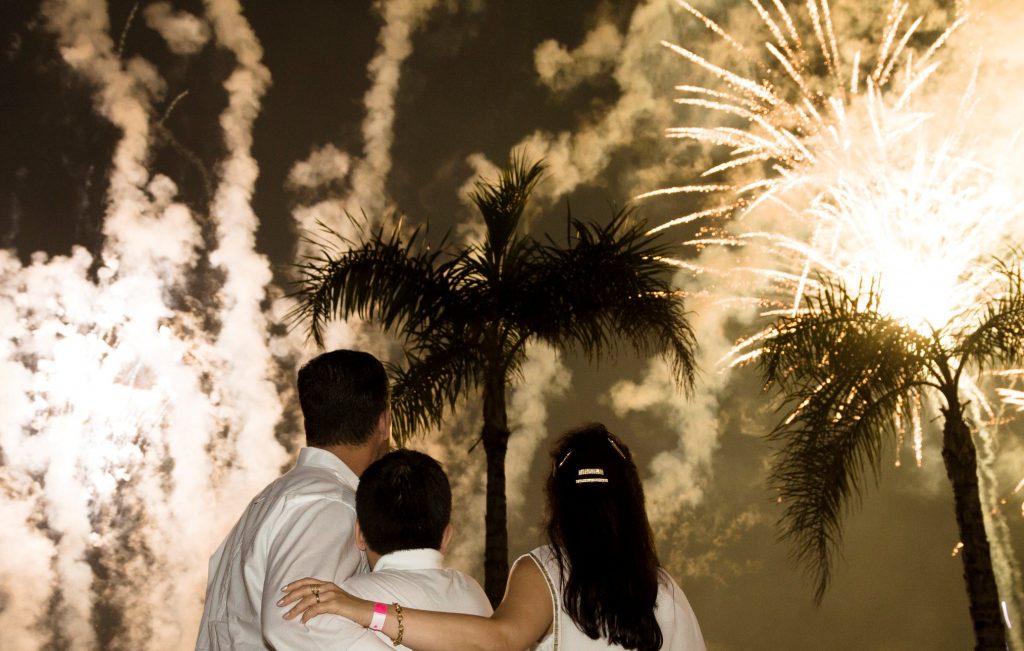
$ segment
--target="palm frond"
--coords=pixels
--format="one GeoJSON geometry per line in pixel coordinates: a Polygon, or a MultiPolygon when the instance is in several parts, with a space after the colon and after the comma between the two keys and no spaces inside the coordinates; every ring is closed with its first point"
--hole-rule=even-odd
{"type": "Polygon", "coordinates": [[[393,434],[401,446],[431,427],[440,425],[445,411],[453,409],[460,396],[479,384],[481,380],[480,373],[484,365],[475,356],[475,349],[462,342],[436,337],[429,340],[428,344],[408,351],[405,367],[392,364],[387,364],[392,383],[393,434]]]}
{"type": "Polygon", "coordinates": [[[767,388],[779,389],[784,417],[769,436],[771,440],[782,443],[774,458],[769,479],[785,506],[781,521],[783,537],[793,540],[795,558],[805,565],[816,582],[815,600],[819,603],[830,581],[833,555],[840,545],[842,516],[862,494],[868,468],[877,482],[884,444],[910,416],[913,395],[928,381],[930,341],[904,325],[877,312],[878,296],[870,289],[853,297],[841,286],[826,283],[821,294],[807,299],[805,311],[779,320],[771,329],[759,359],[767,388]]]}
{"type": "Polygon", "coordinates": [[[528,199],[544,171],[545,167],[543,161],[530,163],[522,153],[513,152],[496,181],[477,181],[470,197],[483,216],[488,232],[487,249],[490,258],[495,264],[499,264],[509,243],[513,240],[528,199]]]}
{"type": "Polygon", "coordinates": [[[900,388],[869,401],[859,401],[847,411],[854,412],[837,422],[826,424],[797,420],[782,434],[777,432],[777,438],[785,438],[785,445],[774,455],[770,483],[777,491],[784,508],[781,537],[794,542],[793,557],[804,566],[815,585],[815,602],[820,603],[831,580],[834,555],[842,546],[842,516],[851,508],[850,497],[861,497],[866,466],[870,467],[876,482],[886,433],[891,428],[894,414],[900,413],[907,419],[909,401],[899,399],[908,389],[900,388]]]}
{"type": "Polygon", "coordinates": [[[456,265],[458,292],[461,298],[472,310],[467,316],[470,322],[502,319],[508,310],[510,299],[523,289],[524,282],[528,282],[538,261],[540,246],[531,238],[515,238],[507,247],[500,267],[495,266],[491,260],[483,256],[476,250],[463,250],[456,265]]]}
{"type": "Polygon", "coordinates": [[[382,227],[372,231],[366,241],[358,244],[333,231],[327,231],[339,241],[339,250],[333,253],[324,247],[321,254],[298,265],[299,278],[296,282],[298,289],[291,295],[297,299],[297,305],[286,317],[290,324],[306,323],[311,337],[322,347],[323,326],[333,317],[346,317],[352,314],[377,321],[386,330],[401,331],[406,334],[429,327],[431,323],[445,318],[447,308],[454,304],[457,294],[453,286],[453,261],[440,261],[441,249],[431,251],[422,245],[419,228],[405,239],[397,226],[387,231],[382,227]]]}
{"type": "Polygon", "coordinates": [[[995,363],[1016,364],[1024,360],[1024,277],[1019,263],[1012,264],[998,261],[998,270],[1004,279],[1001,293],[991,300],[984,302],[979,309],[979,325],[969,334],[963,338],[963,343],[958,349],[959,356],[964,362],[985,366],[995,363]]]}
{"type": "Polygon", "coordinates": [[[553,344],[579,348],[592,358],[615,353],[620,341],[628,343],[639,355],[666,355],[680,384],[688,391],[692,386],[695,369],[694,353],[696,341],[686,313],[682,294],[672,286],[673,268],[663,261],[667,253],[666,247],[647,235],[645,226],[635,219],[632,210],[622,209],[606,225],[572,220],[577,237],[569,247],[560,247],[551,242],[539,249],[529,276],[514,284],[507,297],[509,321],[553,344]]]}

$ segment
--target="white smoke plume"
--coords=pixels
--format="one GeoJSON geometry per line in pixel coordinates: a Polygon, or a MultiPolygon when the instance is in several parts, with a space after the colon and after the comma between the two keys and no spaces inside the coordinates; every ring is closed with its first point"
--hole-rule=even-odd
{"type": "Polygon", "coordinates": [[[583,81],[604,73],[613,68],[622,47],[622,36],[614,25],[607,23],[602,23],[590,32],[580,46],[570,51],[553,39],[547,40],[538,45],[534,53],[536,70],[542,83],[555,91],[562,92],[573,88],[583,81]]]}
{"type": "Polygon", "coordinates": [[[356,214],[361,211],[375,217],[387,208],[385,183],[391,169],[391,147],[394,137],[395,99],[399,86],[401,67],[412,51],[412,36],[437,4],[437,0],[399,0],[388,2],[378,2],[375,6],[381,13],[384,24],[378,36],[378,50],[368,66],[371,85],[364,98],[366,113],[362,126],[364,142],[364,155],[357,162],[352,171],[352,193],[346,205],[349,212],[356,214]]]}
{"type": "Polygon", "coordinates": [[[446,565],[474,576],[483,582],[484,521],[486,485],[485,458],[480,445],[473,446],[478,440],[482,424],[479,401],[465,399],[458,402],[453,412],[460,417],[449,419],[439,430],[426,433],[422,438],[413,442],[410,447],[420,450],[441,462],[448,476],[451,485],[453,501],[452,523],[454,527],[454,536],[445,557],[446,565]]]}
{"type": "MultiPolygon", "coordinates": [[[[371,84],[364,97],[365,114],[362,124],[363,156],[354,157],[331,144],[313,150],[308,158],[295,164],[289,175],[288,183],[292,190],[325,188],[347,179],[348,185],[340,195],[335,194],[312,205],[301,205],[293,212],[299,229],[307,234],[319,234],[319,223],[353,238],[358,237],[358,231],[351,222],[349,215],[360,218],[364,215],[374,224],[390,206],[386,184],[392,167],[391,150],[394,138],[395,102],[401,76],[401,67],[412,52],[412,36],[425,22],[438,0],[399,0],[387,2],[378,2],[374,5],[384,22],[377,39],[378,49],[366,68],[371,84]]],[[[309,252],[300,244],[299,255],[309,252]]]]}
{"type": "MultiPolygon", "coordinates": [[[[545,344],[530,344],[521,377],[514,380],[508,405],[511,434],[506,460],[506,489],[511,553],[518,532],[534,530],[540,524],[535,514],[524,509],[531,468],[538,464],[547,468],[546,449],[540,449],[549,434],[547,427],[548,401],[563,396],[569,387],[571,375],[557,350],[545,344]]],[[[410,445],[438,459],[444,465],[452,487],[455,536],[446,556],[446,564],[483,580],[483,569],[486,468],[484,450],[477,443],[482,424],[479,399],[468,398],[459,402],[447,422],[440,430],[427,433],[410,445]]],[[[528,535],[529,545],[538,542],[528,535]]]]}
{"type": "Polygon", "coordinates": [[[351,166],[351,160],[348,154],[340,150],[334,145],[330,143],[322,147],[314,149],[306,159],[296,162],[290,170],[287,180],[287,186],[293,190],[317,190],[342,181],[347,177],[351,166]]]}
{"type": "Polygon", "coordinates": [[[538,188],[538,196],[553,201],[583,185],[594,182],[608,167],[615,152],[644,138],[651,139],[650,125],[670,125],[673,120],[673,109],[669,97],[671,85],[664,76],[671,63],[652,46],[662,39],[670,39],[674,36],[677,17],[670,3],[650,1],[639,5],[632,14],[625,35],[619,35],[613,24],[601,23],[590,32],[582,45],[570,52],[551,41],[543,42],[535,52],[535,63],[542,80],[554,89],[568,88],[589,75],[598,74],[605,69],[611,56],[616,56],[612,75],[620,93],[616,102],[603,114],[588,120],[574,130],[555,133],[535,131],[517,144],[532,157],[543,157],[549,165],[547,178],[538,188]]]}
{"type": "Polygon", "coordinates": [[[190,13],[183,11],[175,11],[170,3],[164,0],[146,5],[142,12],[147,26],[160,34],[166,42],[171,52],[181,55],[187,55],[194,54],[202,50],[210,38],[210,30],[207,24],[200,18],[190,13]]]}
{"type": "MultiPolygon", "coordinates": [[[[403,64],[412,52],[412,36],[425,22],[438,0],[398,0],[375,3],[375,9],[381,13],[383,25],[377,39],[378,49],[366,68],[372,84],[364,97],[365,114],[362,125],[363,155],[357,158],[329,144],[314,149],[306,159],[296,163],[290,171],[287,184],[292,191],[320,197],[311,203],[301,202],[291,211],[300,236],[296,253],[296,258],[319,254],[319,247],[337,248],[343,244],[323,233],[325,227],[353,242],[358,242],[363,232],[380,224],[385,212],[392,207],[386,184],[392,167],[391,150],[394,138],[395,104],[403,64]],[[336,187],[343,184],[344,188],[339,192],[336,187]]],[[[382,359],[388,357],[386,339],[373,334],[358,318],[352,317],[345,323],[332,322],[327,328],[324,339],[327,349],[359,343],[363,349],[383,353],[382,359]]],[[[289,338],[293,347],[306,348],[306,357],[312,354],[304,334],[296,331],[289,338]]],[[[292,301],[282,298],[275,311],[285,315],[291,308],[292,301]]]]}
{"type": "Polygon", "coordinates": [[[261,100],[271,82],[270,72],[262,63],[263,49],[244,16],[239,0],[205,0],[207,16],[218,43],[236,57],[236,68],[224,83],[229,102],[219,119],[227,149],[227,157],[219,165],[218,173],[220,180],[215,192],[211,216],[215,222],[218,246],[210,255],[210,262],[221,269],[225,276],[219,313],[220,331],[214,344],[219,357],[232,361],[220,374],[219,406],[228,413],[231,447],[244,452],[232,458],[234,471],[225,479],[222,488],[224,496],[242,496],[225,500],[235,506],[233,513],[239,512],[242,504],[276,474],[288,459],[283,449],[273,444],[275,428],[282,416],[282,406],[273,380],[275,363],[270,350],[268,316],[262,308],[272,276],[268,259],[256,251],[255,235],[258,222],[250,203],[259,169],[251,154],[253,124],[259,112],[261,100]]]}
{"type": "MultiPolygon", "coordinates": [[[[149,99],[142,85],[121,62],[110,39],[105,2],[69,6],[62,3],[47,3],[42,10],[50,28],[56,34],[64,60],[98,86],[97,109],[123,132],[115,151],[109,191],[110,209],[103,229],[107,239],[103,274],[133,279],[132,298],[139,308],[153,306],[153,289],[160,286],[161,278],[145,265],[160,246],[149,234],[147,226],[160,222],[143,190],[149,177],[146,166],[149,142],[149,99]]],[[[87,449],[76,430],[85,424],[75,414],[52,417],[39,435],[49,439],[51,454],[42,483],[47,525],[60,534],[54,569],[58,580],[45,580],[42,585],[58,583],[61,589],[60,612],[71,648],[90,648],[96,643],[90,620],[95,592],[92,569],[88,564],[93,526],[89,504],[89,490],[83,490],[81,474],[90,469],[80,467],[80,453],[87,449]]],[[[63,362],[88,362],[96,359],[76,359],[82,354],[46,332],[62,322],[55,320],[32,330],[37,355],[48,363],[35,373],[33,381],[59,377],[48,370],[63,362]]],[[[81,281],[91,259],[81,251],[66,267],[62,260],[48,266],[40,259],[31,269],[35,280],[43,282],[48,301],[53,301],[67,284],[61,274],[81,281]]],[[[163,317],[161,296],[156,296],[159,308],[135,312],[137,322],[154,326],[153,317],[163,317]]],[[[34,618],[14,625],[27,628],[44,619],[44,612],[38,612],[34,618]]],[[[76,321],[81,311],[64,312],[68,326],[76,321]]],[[[54,391],[74,410],[78,401],[54,391]]],[[[17,458],[5,464],[8,472],[16,472],[17,458]]],[[[88,284],[83,283],[81,298],[90,295],[88,284]]],[[[16,431],[28,423],[11,423],[16,431]]],[[[89,383],[98,378],[81,378],[89,383]]],[[[53,409],[47,404],[36,409],[53,409]]],[[[133,68],[147,70],[143,64],[133,68]]],[[[178,234],[190,234],[187,228],[178,234]]]]}
{"type": "MultiPolygon", "coordinates": [[[[321,241],[324,236],[323,229],[328,228],[353,241],[359,240],[360,231],[351,213],[346,213],[347,191],[337,194],[348,178],[353,162],[350,155],[330,143],[321,147],[314,148],[306,158],[293,164],[286,181],[286,187],[300,199],[292,210],[292,216],[300,237],[297,247],[297,256],[319,253],[301,237],[321,241]]],[[[355,213],[358,218],[362,213],[355,213]]]]}
{"type": "Polygon", "coordinates": [[[269,71],[262,63],[262,47],[242,13],[239,0],[206,0],[207,13],[219,43],[235,55],[238,65],[223,85],[228,92],[228,105],[219,118],[229,153],[218,169],[221,181],[216,190],[212,212],[216,224],[218,247],[210,255],[211,262],[222,269],[226,277],[220,314],[221,328],[217,343],[225,358],[235,361],[224,380],[227,390],[222,397],[229,406],[237,407],[234,431],[238,432],[237,444],[248,451],[244,464],[257,469],[284,463],[280,452],[269,450],[259,444],[273,438],[274,427],[281,415],[275,387],[270,380],[272,360],[267,343],[268,320],[261,307],[272,277],[268,260],[255,250],[255,235],[258,221],[250,205],[258,170],[251,153],[253,124],[260,108],[260,102],[271,81],[269,71]],[[255,456],[267,451],[267,457],[255,456]]]}
{"type": "Polygon", "coordinates": [[[671,536],[682,509],[700,504],[706,483],[710,480],[713,454],[717,449],[720,432],[717,394],[726,387],[727,374],[717,366],[730,345],[723,335],[721,321],[704,315],[714,314],[706,303],[692,300],[687,306],[691,311],[691,323],[700,346],[698,350],[698,366],[702,371],[699,381],[700,388],[691,396],[684,395],[676,383],[666,362],[659,358],[650,360],[643,380],[639,382],[623,380],[612,386],[609,395],[614,412],[621,417],[633,412],[653,413],[661,419],[669,432],[677,436],[668,449],[657,454],[648,465],[649,476],[645,481],[645,494],[651,526],[662,540],[671,536]]]}
{"type": "Polygon", "coordinates": [[[509,422],[511,433],[506,463],[506,489],[510,529],[527,529],[537,526],[538,522],[527,519],[524,510],[526,489],[529,483],[530,473],[535,467],[548,468],[547,451],[540,448],[549,436],[547,425],[549,401],[563,397],[570,388],[571,374],[562,361],[560,352],[555,348],[542,343],[535,343],[526,347],[526,358],[522,371],[522,377],[518,379],[512,389],[509,404],[509,422]]]}
{"type": "MultiPolygon", "coordinates": [[[[11,486],[13,492],[20,499],[11,499],[7,494],[0,502],[0,516],[6,524],[0,534],[0,548],[6,552],[0,560],[0,579],[6,586],[29,585],[38,586],[48,592],[51,588],[52,565],[58,549],[49,538],[41,535],[35,525],[39,517],[36,506],[40,499],[38,486],[11,486]]],[[[0,612],[0,625],[4,629],[5,644],[14,649],[42,648],[46,642],[46,635],[25,623],[39,621],[41,617],[38,599],[19,589],[5,594],[3,608],[0,612]]]]}
{"type": "Polygon", "coordinates": [[[261,51],[236,2],[208,2],[207,12],[221,44],[235,54],[239,65],[227,82],[229,102],[221,121],[229,153],[221,168],[214,207],[217,247],[209,259],[225,271],[214,300],[221,332],[215,338],[202,322],[206,306],[189,307],[184,299],[204,242],[194,215],[175,199],[178,190],[169,178],[149,174],[152,105],[165,88],[156,67],[137,56],[123,63],[111,40],[106,2],[45,3],[42,11],[67,63],[94,84],[96,110],[121,131],[112,161],[102,255],[97,261],[83,249],[50,259],[38,254],[27,267],[5,251],[0,266],[0,310],[3,314],[0,374],[5,378],[0,421],[0,511],[17,523],[0,536],[0,585],[5,585],[0,613],[4,641],[26,649],[59,645],[74,649],[162,649],[187,647],[195,638],[209,554],[252,493],[277,474],[287,455],[273,436],[280,412],[267,345],[267,322],[259,307],[271,276],[265,259],[254,253],[255,218],[248,206],[257,169],[249,153],[252,123],[270,76],[259,62],[261,51]],[[8,588],[28,581],[50,597],[27,600],[8,588]]]}
{"type": "Polygon", "coordinates": [[[473,175],[469,178],[459,187],[457,194],[465,210],[466,217],[455,226],[455,233],[459,241],[467,245],[480,245],[486,240],[487,234],[486,224],[472,201],[471,196],[479,179],[497,179],[500,174],[500,168],[489,160],[483,154],[475,153],[469,155],[465,160],[473,171],[473,175]]]}

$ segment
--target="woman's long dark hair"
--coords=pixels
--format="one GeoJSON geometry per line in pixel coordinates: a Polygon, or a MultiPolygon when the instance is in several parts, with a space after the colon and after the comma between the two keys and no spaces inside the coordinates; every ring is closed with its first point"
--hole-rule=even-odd
{"type": "Polygon", "coordinates": [[[664,638],[655,617],[659,577],[659,565],[645,508],[643,491],[635,464],[628,448],[602,425],[593,424],[571,431],[560,440],[552,452],[553,466],[547,485],[548,514],[547,533],[564,578],[562,597],[563,608],[580,629],[592,639],[605,638],[608,642],[639,651],[655,651],[661,648],[664,638]]]}

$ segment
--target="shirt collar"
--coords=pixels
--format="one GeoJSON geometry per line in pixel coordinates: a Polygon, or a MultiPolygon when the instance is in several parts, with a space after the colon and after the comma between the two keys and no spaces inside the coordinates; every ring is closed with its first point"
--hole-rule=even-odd
{"type": "Polygon", "coordinates": [[[312,447],[305,447],[300,450],[297,465],[324,468],[336,474],[342,482],[353,489],[357,488],[359,480],[355,473],[337,456],[323,449],[312,447]]]}
{"type": "Polygon", "coordinates": [[[427,548],[402,550],[383,555],[379,558],[374,567],[373,572],[389,569],[400,570],[412,570],[443,569],[443,556],[439,550],[427,548]]]}

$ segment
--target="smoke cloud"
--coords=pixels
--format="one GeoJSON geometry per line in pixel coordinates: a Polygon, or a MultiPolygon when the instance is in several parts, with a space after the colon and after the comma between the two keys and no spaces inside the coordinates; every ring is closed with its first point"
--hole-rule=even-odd
{"type": "Polygon", "coordinates": [[[588,33],[582,44],[574,50],[570,51],[553,39],[542,42],[535,50],[535,67],[541,82],[555,91],[562,92],[572,89],[581,82],[604,73],[613,68],[622,47],[622,36],[613,24],[603,23],[588,33]]]}
{"type": "MultiPolygon", "coordinates": [[[[511,433],[506,460],[506,490],[510,539],[538,529],[540,523],[535,513],[526,509],[526,496],[533,469],[548,467],[547,450],[543,445],[549,435],[547,424],[549,402],[565,395],[570,385],[571,375],[557,350],[545,344],[537,343],[527,346],[527,360],[511,391],[508,410],[511,433]]],[[[442,430],[428,433],[412,445],[443,462],[452,485],[456,534],[446,556],[446,564],[483,579],[483,565],[486,473],[482,445],[476,445],[482,425],[479,400],[471,399],[460,402],[454,411],[454,416],[442,430]]],[[[526,534],[528,546],[540,542],[537,536],[526,534]]],[[[513,539],[510,546],[517,544],[513,539]]]]}
{"type": "Polygon", "coordinates": [[[546,469],[548,465],[546,450],[541,447],[548,437],[549,432],[547,426],[548,410],[547,406],[550,401],[565,396],[571,385],[571,373],[562,362],[561,355],[557,349],[542,343],[528,345],[522,375],[513,388],[509,401],[510,429],[512,433],[509,444],[506,466],[506,491],[510,516],[510,528],[515,528],[518,520],[524,528],[536,526],[537,522],[523,521],[526,492],[532,470],[539,467],[546,469]]]}
{"type": "Polygon", "coordinates": [[[197,53],[205,46],[210,37],[210,30],[206,23],[194,15],[183,11],[174,11],[171,4],[165,1],[160,1],[146,5],[143,11],[146,25],[161,35],[172,52],[179,55],[188,55],[197,53]]]}
{"type": "MultiPolygon", "coordinates": [[[[712,152],[688,150],[685,161],[678,155],[684,148],[676,143],[647,143],[651,125],[665,127],[686,122],[696,109],[685,107],[673,110],[666,91],[676,84],[704,84],[708,73],[654,48],[659,41],[679,42],[716,62],[735,65],[739,55],[726,43],[680,7],[651,2],[637,6],[623,34],[607,23],[598,24],[575,48],[547,40],[534,51],[538,79],[556,94],[572,90],[583,82],[610,69],[620,92],[618,100],[600,114],[588,116],[573,131],[532,133],[518,143],[532,156],[543,156],[549,164],[549,177],[538,191],[549,203],[610,173],[616,153],[627,146],[635,153],[639,140],[652,155],[639,161],[621,180],[632,195],[680,182],[688,182],[710,166],[712,152]]],[[[778,287],[751,274],[729,276],[735,268],[772,268],[771,256],[753,246],[728,251],[709,246],[692,262],[705,273],[678,279],[690,293],[689,305],[700,345],[699,364],[702,372],[695,396],[687,400],[678,394],[662,361],[651,361],[643,380],[617,382],[608,395],[617,415],[648,411],[658,416],[679,438],[651,461],[646,482],[652,521],[660,539],[686,543],[679,535],[712,479],[712,460],[721,435],[720,396],[729,390],[733,374],[724,364],[739,329],[751,330],[759,321],[759,299],[776,294],[778,287]]],[[[985,119],[973,123],[985,133],[978,143],[983,160],[1004,161],[1020,135],[1018,97],[1005,89],[1006,80],[1021,76],[1022,55],[1011,45],[1023,13],[1006,1],[962,3],[973,17],[953,44],[986,43],[984,55],[958,53],[944,59],[981,62],[977,94],[985,119]]],[[[852,61],[855,51],[873,52],[888,3],[844,3],[831,8],[844,60],[852,61]]],[[[693,2],[697,9],[715,17],[736,40],[760,51],[766,36],[749,5],[693,2]]],[[[995,535],[997,563],[1003,563],[1001,591],[1019,604],[1019,573],[1003,526],[996,522],[989,527],[995,535]]],[[[743,231],[793,232],[791,215],[766,206],[744,219],[743,231]]],[[[914,4],[913,13],[924,16],[922,30],[942,30],[949,21],[949,9],[927,2],[914,4]]],[[[958,70],[943,62],[943,86],[963,90],[973,70],[958,70]]],[[[761,522],[751,511],[712,543],[717,546],[761,522]]],[[[669,567],[688,575],[701,575],[699,560],[672,553],[669,567]]],[[[662,210],[672,201],[681,215],[694,210],[692,198],[680,203],[677,197],[647,199],[646,208],[662,210]]],[[[960,98],[929,97],[928,108],[945,121],[942,104],[956,106],[960,98]]],[[[705,110],[698,119],[701,126],[713,126],[722,118],[705,110]]],[[[992,480],[987,490],[991,495],[1006,494],[992,480]]],[[[935,120],[935,131],[948,134],[951,127],[935,120]]],[[[706,561],[719,558],[713,548],[701,556],[706,561]]],[[[1012,452],[1003,445],[1003,465],[1012,452]]],[[[749,62],[741,62],[739,70],[750,69],[749,62]]],[[[993,514],[1001,512],[993,502],[993,514]]]]}
{"type": "MultiPolygon", "coordinates": [[[[315,354],[297,334],[269,335],[289,306],[271,285],[269,264],[255,249],[256,218],[250,203],[258,168],[251,155],[252,127],[270,82],[261,49],[236,0],[207,0],[202,16],[175,10],[170,2],[148,3],[142,15],[175,55],[192,56],[206,47],[222,47],[236,58],[225,87],[229,104],[219,118],[227,154],[217,170],[207,246],[195,211],[180,200],[173,180],[150,172],[155,107],[167,91],[158,67],[140,57],[122,58],[111,35],[106,2],[44,2],[42,14],[65,62],[93,86],[95,109],[120,131],[111,165],[103,249],[94,256],[82,249],[22,264],[13,253],[0,251],[0,516],[0,629],[11,648],[160,649],[189,647],[194,637],[209,555],[247,500],[285,464],[289,455],[274,435],[285,414],[274,382],[282,368],[315,354]],[[192,298],[189,289],[208,262],[212,295],[192,298]],[[268,296],[275,298],[270,315],[262,310],[268,296]],[[11,587],[35,585],[33,593],[11,587]]],[[[531,132],[518,143],[531,155],[547,157],[550,176],[537,192],[547,203],[606,177],[622,151],[639,152],[617,189],[637,195],[693,176],[711,157],[662,138],[661,129],[685,121],[686,110],[671,106],[672,85],[700,81],[703,74],[657,46],[658,40],[681,41],[712,57],[728,50],[716,37],[694,36],[702,27],[672,3],[650,1],[637,6],[624,30],[602,21],[576,45],[543,41],[533,55],[539,81],[556,94],[578,91],[581,84],[610,72],[620,96],[572,130],[531,132]]],[[[688,525],[706,502],[721,434],[718,410],[734,376],[719,364],[732,346],[734,333],[758,317],[752,302],[719,300],[724,296],[755,296],[773,290],[746,277],[734,285],[717,271],[771,262],[754,248],[734,252],[710,247],[695,262],[708,271],[686,282],[702,369],[696,396],[686,401],[673,386],[663,362],[651,360],[641,378],[615,383],[607,395],[615,414],[652,413],[675,435],[645,470],[652,520],[661,541],[673,541],[668,568],[688,576],[723,575],[718,550],[762,522],[756,508],[711,525],[705,540],[688,525]],[[690,557],[681,552],[692,541],[709,548],[690,557]]],[[[377,219],[392,205],[387,192],[400,68],[412,53],[412,40],[439,2],[409,0],[377,4],[383,25],[370,66],[362,153],[345,152],[328,143],[293,168],[288,185],[304,199],[293,214],[300,231],[315,233],[317,220],[357,239],[347,213],[377,219]]],[[[970,2],[973,18],[953,45],[979,61],[977,143],[998,162],[1019,132],[1020,91],[1004,81],[1024,76],[1024,55],[1013,45],[1024,21],[1017,2],[970,2]]],[[[556,350],[532,347],[523,380],[512,390],[513,436],[509,456],[510,521],[525,524],[524,489],[543,452],[550,403],[566,393],[571,378],[556,350]]],[[[422,445],[446,463],[455,493],[461,529],[449,558],[454,566],[478,572],[483,546],[483,454],[466,454],[480,430],[476,406],[464,403],[446,430],[426,438],[422,445]]],[[[842,49],[872,45],[864,19],[889,3],[848,3],[834,8],[837,28],[855,34],[842,49]]],[[[331,324],[329,346],[359,346],[387,357],[389,342],[354,320],[331,324]]],[[[704,3],[697,8],[714,13],[740,41],[757,34],[746,3],[704,3]]],[[[991,493],[1021,472],[1021,447],[1005,441],[982,451],[996,460],[991,493]]],[[[1003,537],[1003,592],[1019,595],[1021,582],[1003,537]]],[[[787,216],[765,209],[745,225],[775,230],[787,216]]],[[[497,169],[480,153],[467,158],[475,173],[490,176],[497,169]]],[[[945,15],[933,1],[916,7],[933,27],[945,15]]],[[[468,242],[483,237],[479,222],[470,220],[456,230],[468,242]]],[[[651,198],[645,208],[664,206],[675,198],[651,198]]],[[[972,71],[943,70],[954,79],[967,79],[972,71]]]]}
{"type": "Polygon", "coordinates": [[[549,165],[548,177],[538,188],[538,196],[552,202],[580,186],[594,182],[611,164],[613,154],[627,145],[635,145],[638,141],[653,142],[655,151],[663,151],[658,133],[651,133],[650,125],[669,125],[673,122],[672,106],[668,98],[672,83],[667,81],[668,62],[654,46],[661,39],[671,38],[675,33],[676,16],[668,3],[648,2],[638,6],[631,17],[625,35],[620,35],[613,25],[603,23],[594,28],[579,47],[570,52],[551,41],[543,42],[535,52],[535,62],[541,79],[555,90],[569,89],[582,79],[599,72],[608,65],[608,58],[616,54],[612,76],[619,89],[619,98],[606,112],[585,122],[574,130],[555,133],[537,131],[527,136],[517,145],[533,157],[543,157],[549,165]]]}
{"type": "Polygon", "coordinates": [[[367,67],[372,83],[363,100],[367,111],[363,122],[364,154],[355,164],[352,171],[352,193],[346,204],[346,209],[354,215],[361,211],[375,217],[385,210],[387,204],[385,183],[391,169],[391,146],[394,138],[395,100],[399,85],[401,67],[412,51],[412,36],[437,4],[437,0],[400,0],[395,2],[383,2],[376,5],[382,16],[384,25],[378,36],[378,51],[367,67]]]}
{"type": "Polygon", "coordinates": [[[379,2],[374,4],[384,23],[377,39],[378,49],[366,68],[371,84],[364,97],[365,115],[362,124],[363,156],[354,157],[330,144],[314,150],[307,159],[294,164],[288,179],[291,189],[325,187],[347,179],[347,187],[312,206],[304,205],[294,212],[300,230],[318,231],[317,221],[347,236],[359,237],[347,215],[368,217],[371,224],[379,221],[390,206],[386,184],[392,167],[391,148],[394,138],[395,102],[401,76],[401,67],[412,52],[412,38],[437,4],[437,0],[399,0],[392,2],[379,2]]]}
{"type": "Polygon", "coordinates": [[[484,529],[486,482],[485,458],[477,442],[482,425],[479,401],[467,399],[459,402],[453,411],[460,416],[451,419],[439,430],[429,432],[409,446],[429,454],[443,464],[452,488],[454,536],[445,556],[445,564],[483,580],[484,529]]]}
{"type": "MultiPolygon", "coordinates": [[[[250,154],[251,128],[270,75],[260,63],[261,50],[235,2],[210,2],[205,6],[219,44],[235,54],[238,66],[227,81],[228,106],[220,120],[229,154],[222,163],[212,214],[217,245],[208,260],[223,271],[211,313],[186,301],[205,244],[195,214],[176,199],[177,187],[169,178],[149,173],[153,101],[161,98],[165,85],[156,67],[138,56],[122,62],[110,36],[106,2],[46,3],[42,12],[66,62],[94,85],[96,110],[120,131],[112,162],[101,258],[76,247],[70,256],[35,256],[27,267],[5,251],[0,266],[0,311],[4,313],[0,366],[4,378],[0,426],[4,457],[0,475],[0,509],[12,524],[0,538],[0,583],[4,589],[0,613],[5,641],[19,648],[160,649],[187,647],[194,639],[209,554],[250,496],[278,473],[287,456],[273,434],[282,410],[272,380],[277,372],[268,352],[267,320],[260,308],[271,276],[266,259],[254,252],[255,217],[248,205],[257,171],[250,154]],[[8,587],[27,584],[38,587],[30,602],[8,587]],[[220,329],[215,334],[204,324],[212,314],[220,329]]],[[[152,4],[147,17],[158,30],[200,24],[152,4]]]]}
{"type": "MultiPolygon", "coordinates": [[[[386,186],[392,165],[391,148],[394,138],[395,100],[399,87],[402,63],[412,54],[412,38],[437,4],[437,0],[400,0],[376,3],[375,7],[381,14],[383,25],[377,39],[378,49],[366,68],[372,84],[364,97],[365,115],[362,125],[363,155],[357,158],[329,144],[314,149],[306,159],[293,165],[288,177],[287,186],[302,199],[292,212],[300,237],[296,253],[296,258],[318,254],[321,246],[336,250],[345,245],[324,233],[324,227],[353,242],[358,242],[367,230],[381,224],[391,205],[386,186]]],[[[323,335],[327,349],[358,344],[363,348],[378,353],[383,360],[389,356],[387,339],[368,328],[355,316],[346,323],[333,322],[323,335]]],[[[305,356],[312,356],[303,334],[296,333],[289,338],[292,346],[306,349],[305,356]]],[[[282,298],[274,310],[285,315],[291,308],[292,302],[282,298]]]]}
{"type": "Polygon", "coordinates": [[[340,150],[333,144],[328,144],[320,148],[315,148],[306,159],[296,162],[290,170],[287,180],[288,187],[294,191],[304,190],[315,190],[329,187],[344,180],[347,176],[351,166],[351,160],[347,153],[340,150]]]}

